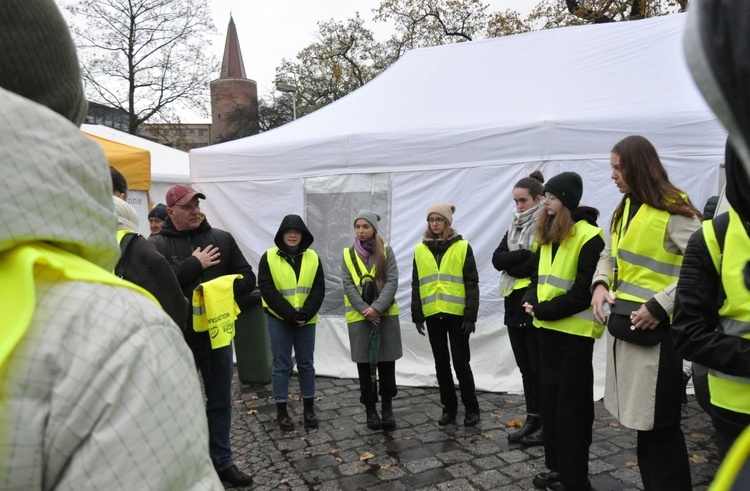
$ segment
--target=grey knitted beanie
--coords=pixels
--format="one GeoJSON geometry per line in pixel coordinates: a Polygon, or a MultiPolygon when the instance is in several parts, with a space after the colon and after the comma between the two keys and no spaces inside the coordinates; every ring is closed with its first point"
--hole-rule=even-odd
{"type": "Polygon", "coordinates": [[[381,218],[380,215],[373,211],[369,210],[360,210],[355,217],[354,222],[356,225],[356,221],[360,219],[364,219],[368,221],[377,234],[378,224],[381,218]]]}

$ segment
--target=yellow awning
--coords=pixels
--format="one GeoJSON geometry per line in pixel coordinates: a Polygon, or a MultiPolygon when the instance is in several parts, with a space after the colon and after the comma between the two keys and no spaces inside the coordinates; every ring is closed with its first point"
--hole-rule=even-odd
{"type": "Polygon", "coordinates": [[[127,145],[83,132],[87,136],[97,142],[102,147],[110,165],[120,171],[127,180],[129,189],[139,191],[149,191],[151,180],[151,159],[150,152],[147,150],[127,145]]]}

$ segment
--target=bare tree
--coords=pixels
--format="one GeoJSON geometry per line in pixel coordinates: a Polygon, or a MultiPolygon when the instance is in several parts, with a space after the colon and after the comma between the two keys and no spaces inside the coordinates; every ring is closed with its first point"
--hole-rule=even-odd
{"type": "Polygon", "coordinates": [[[129,132],[135,134],[139,125],[152,119],[165,120],[165,115],[182,107],[207,116],[208,84],[210,76],[218,71],[218,60],[210,53],[211,35],[215,32],[207,2],[200,0],[78,0],[65,6],[73,16],[71,27],[79,49],[87,97],[92,100],[124,111],[129,114],[129,132]]]}

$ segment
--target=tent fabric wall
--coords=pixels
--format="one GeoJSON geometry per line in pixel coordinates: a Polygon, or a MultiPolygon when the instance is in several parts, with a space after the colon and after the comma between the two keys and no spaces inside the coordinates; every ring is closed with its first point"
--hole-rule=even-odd
{"type": "Polygon", "coordinates": [[[114,141],[84,132],[89,137],[101,145],[110,165],[120,171],[126,179],[130,189],[140,191],[149,191],[151,182],[151,156],[149,151],[144,149],[135,147],[114,141]]]}
{"type": "MultiPolygon", "coordinates": [[[[404,358],[397,363],[398,382],[403,385],[435,385],[434,364],[427,339],[416,334],[409,313],[413,247],[421,240],[427,208],[437,200],[456,203],[455,229],[471,242],[479,269],[481,298],[477,332],[472,337],[472,365],[479,390],[514,391],[522,389],[503,321],[503,302],[499,292],[499,273],[491,266],[491,256],[509,226],[513,205],[511,194],[514,183],[539,168],[547,178],[572,169],[584,177],[583,203],[600,209],[600,224],[605,230],[620,196],[610,178],[609,151],[616,142],[629,134],[641,134],[653,141],[672,179],[701,209],[707,198],[717,193],[726,134],[697,91],[685,66],[682,44],[684,14],[639,21],[564,28],[488,40],[411,51],[381,75],[343,99],[280,128],[248,138],[190,151],[192,183],[208,197],[202,205],[211,224],[232,232],[251,264],[257,265],[261,254],[271,245],[281,217],[289,213],[302,214],[317,239],[312,248],[332,249],[331,242],[341,240],[322,233],[331,216],[316,216],[310,206],[311,194],[324,176],[357,175],[390,183],[387,215],[387,236],[396,256],[401,276],[397,298],[402,314],[404,358]]],[[[322,315],[319,324],[315,366],[320,375],[356,378],[356,368],[349,358],[347,332],[343,315],[322,315]]],[[[605,342],[598,341],[595,348],[594,365],[598,398],[603,384],[605,342]]],[[[325,263],[329,296],[343,295],[336,281],[340,265],[334,260],[325,263]]],[[[359,196],[339,212],[353,220],[359,196]]]]}

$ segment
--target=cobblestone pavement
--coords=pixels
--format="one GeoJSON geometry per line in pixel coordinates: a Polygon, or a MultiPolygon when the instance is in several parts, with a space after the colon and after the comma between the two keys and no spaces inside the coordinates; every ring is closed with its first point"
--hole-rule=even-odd
{"type": "MultiPolygon", "coordinates": [[[[235,376],[232,438],[237,467],[254,476],[255,490],[406,490],[534,490],[531,480],[536,473],[545,471],[542,447],[526,447],[507,443],[507,433],[516,429],[507,425],[516,418],[524,419],[523,395],[496,393],[478,393],[483,420],[475,428],[461,426],[463,414],[459,412],[458,425],[442,427],[436,423],[441,411],[438,389],[401,387],[393,404],[397,428],[391,431],[369,430],[365,424],[365,412],[358,400],[359,390],[357,380],[318,377],[316,407],[320,425],[318,429],[304,430],[301,420],[302,400],[291,400],[289,405],[296,429],[292,432],[280,432],[275,422],[275,407],[269,385],[251,385],[240,383],[235,376]]],[[[592,445],[590,449],[590,474],[593,488],[598,491],[624,491],[642,489],[635,451],[636,433],[621,426],[605,409],[602,402],[596,402],[592,445]]],[[[693,395],[689,397],[689,403],[683,406],[682,428],[686,436],[694,490],[706,490],[717,468],[717,453],[711,440],[712,428],[710,420],[697,404],[693,395]]],[[[290,388],[298,387],[296,377],[290,382],[290,388]]]]}

